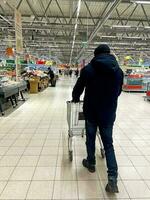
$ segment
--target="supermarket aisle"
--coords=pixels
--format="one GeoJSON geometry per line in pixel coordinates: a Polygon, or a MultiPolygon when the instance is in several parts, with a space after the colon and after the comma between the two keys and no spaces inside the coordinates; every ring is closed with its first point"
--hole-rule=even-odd
{"type": "Polygon", "coordinates": [[[73,200],[80,199],[85,200],[89,199],[93,200],[98,199],[150,199],[150,125],[149,121],[150,111],[150,103],[144,102],[142,98],[143,94],[135,94],[123,93],[119,101],[118,115],[114,130],[114,134],[116,151],[119,167],[119,185],[120,193],[114,196],[109,196],[105,193],[104,189],[106,182],[106,178],[105,161],[99,157],[99,150],[97,147],[97,172],[93,174],[88,173],[88,171],[82,167],[81,163],[82,159],[86,155],[85,148],[85,140],[80,138],[75,138],[74,143],[74,159],[72,163],[68,162],[67,141],[66,103],[71,97],[71,88],[75,81],[69,78],[60,80],[56,88],[50,88],[37,95],[31,95],[30,99],[16,111],[7,117],[0,118],[0,199],[13,199],[17,200],[28,199],[38,199],[45,200],[56,199],[73,200]]]}

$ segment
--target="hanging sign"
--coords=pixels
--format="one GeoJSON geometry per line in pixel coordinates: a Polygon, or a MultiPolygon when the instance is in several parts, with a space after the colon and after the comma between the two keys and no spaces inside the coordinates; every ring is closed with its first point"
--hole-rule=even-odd
{"type": "Polygon", "coordinates": [[[14,55],[14,51],[13,48],[9,47],[7,48],[6,49],[6,56],[11,57],[15,56],[14,55]]]}
{"type": "Polygon", "coordinates": [[[20,75],[21,77],[21,65],[17,62],[19,62],[19,54],[23,53],[23,45],[22,30],[22,25],[21,18],[21,14],[16,8],[15,10],[15,29],[16,45],[16,79],[18,82],[20,75]]]}
{"type": "Polygon", "coordinates": [[[21,18],[21,14],[16,8],[15,13],[15,29],[16,43],[16,53],[23,53],[23,45],[22,30],[22,25],[21,18]]]}

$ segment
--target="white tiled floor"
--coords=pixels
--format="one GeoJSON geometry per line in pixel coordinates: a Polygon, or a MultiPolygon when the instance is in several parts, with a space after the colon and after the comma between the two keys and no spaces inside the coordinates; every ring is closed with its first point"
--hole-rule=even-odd
{"type": "Polygon", "coordinates": [[[85,146],[85,139],[80,137],[74,139],[74,158],[71,164],[68,159],[67,138],[68,128],[66,118],[66,100],[71,100],[71,93],[74,80],[69,78],[65,79],[61,78],[58,82],[56,89],[51,87],[38,94],[30,95],[30,98],[20,107],[8,116],[0,117],[0,199],[4,200],[8,200],[12,199],[17,200],[33,199],[38,200],[50,200],[54,199],[59,200],[61,199],[66,200],[77,200],[116,199],[128,199],[141,200],[146,199],[150,200],[150,103],[143,100],[143,94],[133,93],[122,93],[119,103],[116,122],[114,128],[114,142],[119,168],[119,175],[118,182],[120,193],[116,195],[109,195],[105,193],[105,188],[107,177],[105,160],[100,157],[99,148],[97,144],[97,172],[91,175],[81,164],[82,160],[86,155],[85,146]]]}

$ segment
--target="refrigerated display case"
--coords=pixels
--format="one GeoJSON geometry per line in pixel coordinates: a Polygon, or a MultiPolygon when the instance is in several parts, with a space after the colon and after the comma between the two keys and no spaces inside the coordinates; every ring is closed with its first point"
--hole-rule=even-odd
{"type": "Polygon", "coordinates": [[[129,75],[124,77],[123,91],[129,91],[133,92],[131,91],[142,92],[146,92],[147,90],[147,84],[150,80],[150,77],[146,76],[143,74],[131,74],[129,75]]]}
{"type": "Polygon", "coordinates": [[[25,100],[23,96],[23,93],[22,93],[27,87],[27,85],[25,81],[16,82],[14,81],[9,80],[9,78],[4,76],[0,76],[0,111],[2,115],[4,115],[5,105],[6,103],[10,101],[12,106],[15,107],[17,106],[18,102],[19,93],[21,95],[21,99],[24,101],[25,100]]]}

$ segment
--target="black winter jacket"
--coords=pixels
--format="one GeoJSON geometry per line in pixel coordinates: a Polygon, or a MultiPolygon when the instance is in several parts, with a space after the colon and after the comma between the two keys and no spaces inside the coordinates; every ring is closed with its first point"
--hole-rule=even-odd
{"type": "Polygon", "coordinates": [[[113,125],[116,116],[117,102],[118,97],[120,94],[122,90],[123,78],[123,73],[117,62],[115,57],[113,55],[109,54],[102,54],[93,58],[90,63],[81,70],[80,76],[77,81],[75,85],[72,93],[72,97],[75,102],[79,101],[80,97],[84,90],[85,89],[84,101],[83,110],[85,117],[85,119],[91,122],[95,122],[104,126],[113,125]]]}

